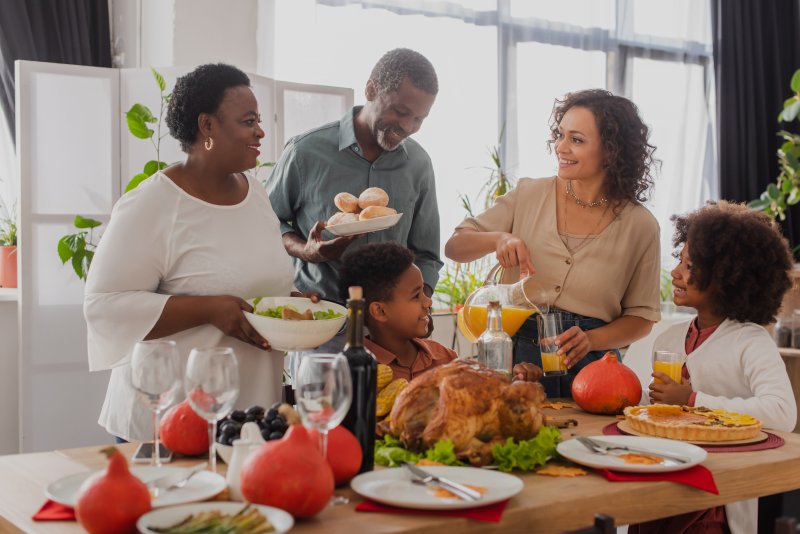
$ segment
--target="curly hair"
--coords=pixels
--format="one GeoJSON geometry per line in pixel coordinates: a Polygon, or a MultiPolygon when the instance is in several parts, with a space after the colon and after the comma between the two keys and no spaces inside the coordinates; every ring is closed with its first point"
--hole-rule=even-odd
{"type": "Polygon", "coordinates": [[[348,251],[342,257],[342,265],[339,276],[339,292],[342,300],[348,299],[349,286],[361,286],[366,304],[377,301],[390,301],[392,297],[392,292],[400,276],[414,263],[414,253],[402,245],[390,242],[368,244],[348,251]]]}
{"type": "Polygon", "coordinates": [[[413,86],[431,95],[438,95],[438,79],[433,66],[427,58],[415,51],[405,48],[398,48],[388,52],[381,57],[374,67],[369,78],[377,85],[379,91],[384,93],[396,91],[407,76],[413,86]]]}
{"type": "Polygon", "coordinates": [[[687,215],[673,215],[671,219],[676,227],[673,244],[676,248],[687,243],[689,257],[692,264],[691,283],[700,290],[711,288],[712,312],[720,316],[742,322],[765,324],[772,322],[780,307],[784,294],[791,286],[790,272],[793,261],[787,240],[782,236],[776,223],[768,216],[762,212],[750,210],[743,204],[720,201],[708,205],[687,215]]]}
{"type": "Polygon", "coordinates": [[[230,65],[219,63],[201,65],[191,72],[178,78],[170,98],[166,118],[166,123],[172,136],[180,142],[181,148],[184,152],[188,152],[191,146],[195,142],[198,131],[197,117],[202,113],[213,113],[217,111],[227,89],[240,86],[250,86],[249,77],[239,69],[230,65]]]}
{"type": "Polygon", "coordinates": [[[601,140],[606,172],[605,195],[618,206],[625,201],[645,202],[649,197],[649,191],[653,184],[652,168],[659,163],[652,157],[656,147],[648,142],[649,130],[640,117],[636,106],[629,100],[602,89],[589,89],[566,94],[563,100],[556,99],[550,118],[550,127],[551,137],[547,143],[551,151],[558,137],[558,128],[566,112],[575,107],[587,108],[594,115],[601,140]]]}

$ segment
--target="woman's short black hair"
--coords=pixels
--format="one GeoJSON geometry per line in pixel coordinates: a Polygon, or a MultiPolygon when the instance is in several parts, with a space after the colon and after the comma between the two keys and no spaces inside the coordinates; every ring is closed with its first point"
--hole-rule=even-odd
{"type": "Polygon", "coordinates": [[[653,184],[652,167],[659,162],[652,157],[656,147],[648,143],[649,129],[639,115],[638,109],[630,100],[601,89],[589,89],[566,94],[563,100],[556,99],[550,119],[551,137],[547,144],[552,148],[559,135],[559,126],[566,112],[575,107],[583,107],[591,111],[595,118],[602,144],[606,174],[605,191],[607,198],[618,205],[625,201],[644,202],[648,199],[649,191],[653,184]]]}
{"type": "Polygon", "coordinates": [[[688,243],[688,253],[692,266],[690,282],[700,290],[711,289],[712,309],[716,315],[742,322],[751,322],[764,325],[772,322],[781,306],[784,294],[791,286],[790,274],[793,260],[787,241],[781,234],[777,224],[763,212],[752,210],[743,205],[719,200],[685,216],[674,215],[671,219],[677,225],[673,241],[675,248],[688,243]]]}
{"type": "Polygon", "coordinates": [[[363,290],[363,295],[367,305],[376,301],[389,301],[392,297],[392,292],[400,276],[414,263],[414,253],[405,247],[393,242],[369,244],[347,251],[341,259],[342,265],[339,275],[339,292],[342,300],[347,300],[350,286],[361,286],[363,290]]]}
{"type": "Polygon", "coordinates": [[[166,123],[172,136],[179,141],[183,151],[187,152],[196,139],[198,131],[198,116],[202,113],[213,113],[217,111],[227,89],[240,86],[250,86],[249,77],[242,71],[234,66],[220,63],[201,65],[191,72],[178,78],[170,98],[166,118],[166,123]]]}

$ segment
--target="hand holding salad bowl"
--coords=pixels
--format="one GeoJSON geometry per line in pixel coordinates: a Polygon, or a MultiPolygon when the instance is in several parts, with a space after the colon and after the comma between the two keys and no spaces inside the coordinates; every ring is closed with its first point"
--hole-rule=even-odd
{"type": "Polygon", "coordinates": [[[250,303],[253,307],[253,312],[243,311],[247,320],[259,334],[266,338],[273,349],[287,351],[307,350],[320,346],[334,337],[344,325],[346,318],[346,309],[341,305],[328,301],[320,300],[318,295],[312,293],[311,298],[297,296],[285,297],[267,297],[253,299],[250,303]]]}

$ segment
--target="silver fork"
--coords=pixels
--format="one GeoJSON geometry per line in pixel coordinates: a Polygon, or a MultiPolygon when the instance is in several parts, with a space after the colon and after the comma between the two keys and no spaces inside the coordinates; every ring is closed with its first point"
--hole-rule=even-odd
{"type": "Polygon", "coordinates": [[[185,471],[178,473],[168,475],[151,480],[146,483],[147,489],[155,489],[159,493],[181,488],[185,486],[192,477],[207,467],[207,462],[203,462],[192,467],[185,471]]]}
{"type": "Polygon", "coordinates": [[[575,436],[576,439],[587,448],[593,452],[599,454],[606,455],[615,450],[642,453],[660,457],[680,463],[689,463],[690,459],[683,456],[666,453],[655,450],[632,447],[605,442],[602,443],[584,436],[575,436]]]}

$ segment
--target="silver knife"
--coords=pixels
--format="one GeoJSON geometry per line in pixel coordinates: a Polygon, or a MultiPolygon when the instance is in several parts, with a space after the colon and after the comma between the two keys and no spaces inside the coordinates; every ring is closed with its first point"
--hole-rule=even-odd
{"type": "Polygon", "coordinates": [[[405,462],[403,464],[421,483],[428,484],[433,484],[443,488],[451,492],[462,499],[472,501],[480,501],[482,497],[481,493],[466,486],[449,480],[445,478],[435,476],[411,463],[405,462]]]}
{"type": "Polygon", "coordinates": [[[602,454],[606,454],[610,451],[615,450],[646,454],[661,457],[681,463],[690,463],[692,459],[672,453],[665,453],[658,450],[632,447],[604,441],[593,438],[589,438],[585,436],[576,436],[576,439],[589,449],[602,454]]]}

